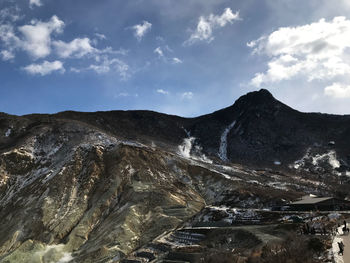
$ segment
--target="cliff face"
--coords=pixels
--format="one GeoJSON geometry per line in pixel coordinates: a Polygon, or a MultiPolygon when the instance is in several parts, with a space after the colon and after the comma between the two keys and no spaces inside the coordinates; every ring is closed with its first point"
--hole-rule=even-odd
{"type": "Polygon", "coordinates": [[[41,125],[24,137],[19,145],[1,154],[1,213],[2,223],[0,227],[1,237],[1,254],[5,255],[14,249],[19,252],[10,255],[7,260],[19,262],[28,262],[29,254],[36,256],[35,252],[46,255],[46,244],[55,244],[60,247],[52,247],[52,257],[61,257],[66,253],[80,249],[85,252],[78,257],[88,258],[87,262],[95,262],[95,258],[113,257],[126,254],[144,242],[177,225],[197,212],[204,206],[204,199],[187,184],[181,183],[176,168],[178,164],[167,154],[130,142],[120,142],[113,137],[85,126],[81,126],[74,123],[56,122],[58,123],[41,125]],[[169,218],[173,206],[182,206],[179,212],[169,218]]]}
{"type": "Polygon", "coordinates": [[[305,193],[335,194],[339,192],[337,185],[341,179],[346,185],[348,168],[350,117],[300,113],[275,100],[266,90],[242,96],[233,106],[214,113],[196,118],[188,119],[146,111],[81,113],[75,112],[66,112],[53,115],[30,115],[20,117],[0,114],[0,262],[108,262],[117,261],[161,234],[177,227],[196,215],[201,209],[210,204],[260,208],[266,207],[283,199],[292,199],[305,193]]]}

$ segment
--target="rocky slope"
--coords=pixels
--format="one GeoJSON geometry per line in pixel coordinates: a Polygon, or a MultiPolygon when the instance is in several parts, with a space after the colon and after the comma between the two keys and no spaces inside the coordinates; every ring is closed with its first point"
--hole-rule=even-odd
{"type": "Polygon", "coordinates": [[[213,205],[246,208],[266,208],[283,201],[293,199],[306,193],[329,194],[350,197],[345,190],[349,185],[350,164],[349,149],[350,116],[341,116],[300,113],[274,99],[268,91],[262,90],[244,95],[230,107],[207,115],[195,118],[184,118],[146,111],[119,111],[88,113],[66,112],[50,115],[12,116],[0,113],[0,244],[0,262],[117,262],[159,236],[181,225],[197,215],[206,206],[213,205]]]}

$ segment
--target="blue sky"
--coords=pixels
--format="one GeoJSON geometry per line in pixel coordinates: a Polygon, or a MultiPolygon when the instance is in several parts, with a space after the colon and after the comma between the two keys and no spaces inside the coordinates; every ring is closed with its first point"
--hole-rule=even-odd
{"type": "Polygon", "coordinates": [[[52,113],[67,110],[87,111],[144,109],[190,117],[208,113],[230,105],[240,96],[250,91],[266,88],[278,99],[299,110],[343,114],[350,114],[350,3],[346,0],[331,1],[327,0],[175,0],[103,0],[99,1],[85,0],[0,0],[0,111],[20,115],[32,113],[52,113]]]}

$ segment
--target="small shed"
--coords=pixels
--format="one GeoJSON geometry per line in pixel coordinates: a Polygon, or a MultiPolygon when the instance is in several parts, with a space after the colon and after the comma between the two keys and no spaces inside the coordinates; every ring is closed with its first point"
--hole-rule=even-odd
{"type": "Polygon", "coordinates": [[[327,211],[332,211],[336,210],[339,211],[350,210],[350,201],[340,199],[332,197],[327,197],[307,196],[303,196],[302,198],[289,204],[290,209],[288,210],[297,211],[308,211],[312,210],[327,211]]]}

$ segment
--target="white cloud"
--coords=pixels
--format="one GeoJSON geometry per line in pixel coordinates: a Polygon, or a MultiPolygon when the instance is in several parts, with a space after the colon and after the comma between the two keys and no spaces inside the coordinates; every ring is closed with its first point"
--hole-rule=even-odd
{"type": "Polygon", "coordinates": [[[7,47],[12,47],[18,45],[19,41],[20,42],[19,38],[15,35],[14,28],[12,25],[4,24],[6,25],[0,25],[0,39],[4,44],[7,47]]]}
{"type": "Polygon", "coordinates": [[[29,4],[30,8],[34,8],[32,7],[37,6],[39,7],[43,5],[42,4],[41,0],[29,0],[29,4]]]}
{"type": "Polygon", "coordinates": [[[12,25],[4,24],[6,25],[0,25],[0,40],[3,44],[4,49],[2,50],[1,51],[1,55],[3,60],[8,60],[13,59],[15,55],[14,54],[15,50],[19,45],[21,42],[19,38],[15,35],[14,29],[12,25]]]}
{"type": "MultiPolygon", "coordinates": [[[[25,51],[35,60],[49,56],[53,49],[56,56],[64,59],[71,58],[80,58],[94,59],[95,63],[89,63],[87,67],[71,67],[69,71],[77,73],[88,70],[92,70],[99,74],[111,72],[117,73],[125,80],[131,76],[129,65],[114,56],[119,55],[126,55],[129,51],[123,49],[115,50],[111,47],[107,47],[99,49],[93,46],[93,41],[87,37],[83,38],[76,38],[69,42],[65,42],[61,40],[54,40],[54,34],[62,33],[65,24],[57,16],[53,16],[47,21],[33,20],[28,24],[16,28],[11,23],[5,22],[3,25],[0,20],[0,42],[1,46],[0,53],[0,59],[5,61],[14,59],[17,51],[25,51]]],[[[34,63],[21,68],[30,74],[47,75],[54,71],[59,71],[64,72],[63,63],[59,60],[52,62],[45,61],[42,63],[34,63]]],[[[105,35],[94,33],[98,39],[106,39],[105,35]]],[[[0,11],[0,16],[6,17],[8,12],[4,12],[0,11]]]]}
{"type": "Polygon", "coordinates": [[[157,47],[154,51],[154,53],[158,54],[159,57],[163,57],[164,55],[164,54],[161,48],[159,47],[157,47]]]}
{"type": "Polygon", "coordinates": [[[194,94],[191,92],[185,92],[181,94],[181,98],[184,99],[192,99],[194,94]]]}
{"type": "Polygon", "coordinates": [[[2,54],[3,59],[9,57],[4,55],[5,53],[13,58],[16,50],[22,50],[26,51],[29,55],[35,59],[47,57],[51,52],[51,35],[54,33],[61,33],[63,30],[64,22],[60,20],[57,16],[52,16],[50,20],[46,22],[36,20],[32,20],[30,24],[18,27],[18,31],[23,35],[21,37],[17,36],[15,30],[14,26],[11,24],[0,24],[0,39],[3,44],[2,54]]]}
{"type": "MultiPolygon", "coordinates": [[[[297,27],[286,27],[280,28],[269,35],[260,38],[247,44],[253,50],[253,54],[267,55],[269,59],[266,72],[256,73],[255,77],[251,80],[251,84],[256,87],[266,84],[277,83],[281,81],[290,80],[298,78],[302,78],[309,82],[317,81],[322,83],[332,81],[337,78],[344,77],[350,74],[350,41],[350,21],[343,17],[336,17],[329,22],[322,19],[317,22],[297,27]]],[[[329,95],[331,91],[334,92],[334,87],[324,93],[329,95]]]]}
{"type": "Polygon", "coordinates": [[[61,41],[55,41],[54,40],[53,45],[56,49],[56,51],[60,57],[65,58],[72,56],[74,56],[78,58],[80,58],[88,54],[90,54],[96,52],[95,48],[91,46],[89,38],[77,38],[68,43],[61,41]]]}
{"type": "MultiPolygon", "coordinates": [[[[52,46],[60,58],[81,58],[88,55],[93,56],[97,60],[100,55],[126,55],[129,51],[122,49],[118,50],[114,50],[110,47],[106,47],[102,49],[98,49],[92,46],[93,41],[86,37],[84,38],[76,38],[70,42],[66,42],[59,40],[52,40],[52,36],[55,32],[57,34],[63,32],[64,24],[57,16],[53,16],[50,20],[46,22],[36,20],[32,20],[30,24],[18,27],[18,31],[22,34],[19,38],[16,34],[14,26],[10,24],[0,24],[0,40],[2,43],[3,48],[0,52],[1,58],[4,60],[8,60],[13,59],[17,50],[24,50],[34,59],[44,58],[51,54],[52,46]]],[[[104,35],[98,34],[101,39],[106,37],[104,35]]]]}
{"type": "Polygon", "coordinates": [[[167,95],[170,93],[168,91],[161,89],[157,89],[157,93],[164,94],[162,95],[167,95]]]}
{"type": "Polygon", "coordinates": [[[152,25],[151,23],[147,21],[143,21],[142,24],[138,24],[133,26],[132,28],[134,31],[134,36],[138,39],[136,40],[141,41],[145,34],[151,30],[152,25]]]}
{"type": "Polygon", "coordinates": [[[198,41],[205,41],[210,42],[214,39],[213,35],[213,31],[214,29],[226,26],[229,22],[231,24],[236,20],[240,20],[239,13],[240,12],[233,13],[231,9],[230,8],[226,8],[222,14],[221,16],[212,14],[206,17],[202,15],[199,19],[196,30],[194,31],[190,37],[184,44],[189,45],[190,45],[198,41]]]}
{"type": "Polygon", "coordinates": [[[126,92],[122,92],[113,96],[116,98],[124,97],[134,97],[136,98],[140,95],[136,94],[138,93],[132,94],[126,92]]]}
{"type": "Polygon", "coordinates": [[[4,61],[11,60],[15,57],[15,56],[12,51],[8,50],[2,50],[0,53],[2,58],[4,61]]]}
{"type": "Polygon", "coordinates": [[[345,85],[341,83],[334,83],[330,86],[327,86],[324,90],[324,94],[327,96],[339,99],[350,98],[350,85],[345,85]]]}
{"type": "Polygon", "coordinates": [[[172,63],[175,64],[180,64],[184,62],[180,59],[176,57],[175,57],[173,58],[172,59],[172,63]]]}
{"type": "Polygon", "coordinates": [[[61,61],[55,61],[51,62],[45,61],[43,63],[39,64],[32,64],[27,66],[23,68],[27,73],[34,75],[40,75],[42,76],[50,74],[55,71],[60,71],[62,74],[65,70],[61,61]]]}
{"type": "Polygon", "coordinates": [[[125,97],[129,96],[129,93],[123,92],[120,93],[114,97],[125,97]]]}
{"type": "Polygon", "coordinates": [[[22,34],[24,38],[18,43],[22,49],[26,51],[35,59],[42,58],[48,56],[51,52],[51,33],[61,33],[64,26],[64,22],[60,20],[57,16],[53,16],[48,22],[36,21],[32,21],[31,25],[25,25],[18,28],[22,34]]]}

